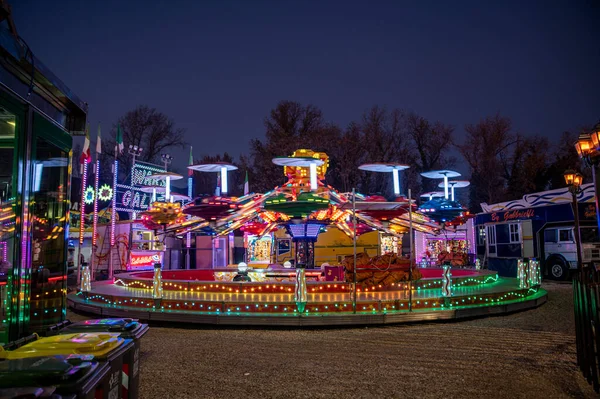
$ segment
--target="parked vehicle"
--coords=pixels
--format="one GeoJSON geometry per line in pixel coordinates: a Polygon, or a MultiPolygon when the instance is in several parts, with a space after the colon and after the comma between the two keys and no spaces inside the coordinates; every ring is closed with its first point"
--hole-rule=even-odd
{"type": "MultiPolygon", "coordinates": [[[[484,212],[477,215],[475,220],[476,230],[477,257],[484,265],[504,276],[516,277],[517,261],[521,258],[534,258],[540,261],[543,275],[548,278],[559,280],[568,279],[571,271],[577,268],[577,247],[574,234],[575,224],[571,193],[566,189],[560,189],[525,196],[522,200],[514,201],[491,205],[482,204],[484,212]]],[[[580,224],[582,262],[600,261],[600,243],[592,185],[583,185],[584,191],[580,194],[578,207],[580,224]]]]}

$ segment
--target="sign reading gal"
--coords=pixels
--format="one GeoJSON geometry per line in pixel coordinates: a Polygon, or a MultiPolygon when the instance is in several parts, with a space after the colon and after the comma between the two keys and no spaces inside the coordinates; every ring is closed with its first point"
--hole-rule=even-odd
{"type": "MultiPolygon", "coordinates": [[[[148,210],[152,200],[152,193],[141,191],[140,187],[149,186],[156,186],[165,187],[166,181],[154,179],[149,177],[154,174],[164,172],[164,169],[157,166],[140,163],[136,163],[132,169],[131,178],[131,186],[122,184],[117,184],[117,210],[125,212],[140,212],[148,210]]],[[[157,192],[157,201],[164,201],[164,193],[157,192]]]]}

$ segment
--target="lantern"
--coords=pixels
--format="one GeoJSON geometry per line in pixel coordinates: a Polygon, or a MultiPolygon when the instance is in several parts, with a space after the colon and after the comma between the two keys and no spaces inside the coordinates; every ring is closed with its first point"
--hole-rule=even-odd
{"type": "MultiPolygon", "coordinates": [[[[592,146],[594,145],[589,135],[581,135],[575,145],[576,150],[580,158],[582,158],[588,155],[592,152],[592,146]]],[[[595,145],[596,149],[600,143],[599,138],[597,132],[591,136],[595,136],[595,140],[599,143],[595,145]]]]}
{"type": "Polygon", "coordinates": [[[570,169],[568,170],[566,170],[563,175],[567,186],[572,186],[575,180],[575,178],[577,174],[574,170],[570,169]]]}

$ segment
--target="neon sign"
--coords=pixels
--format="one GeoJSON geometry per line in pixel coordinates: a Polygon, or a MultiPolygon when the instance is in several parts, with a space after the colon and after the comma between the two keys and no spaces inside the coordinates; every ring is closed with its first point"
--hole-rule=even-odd
{"type": "Polygon", "coordinates": [[[585,218],[589,218],[591,219],[596,218],[596,212],[595,205],[591,204],[593,205],[587,205],[584,211],[584,216],[585,218]]]}
{"type": "Polygon", "coordinates": [[[92,186],[88,186],[85,191],[84,194],[84,200],[85,204],[91,204],[94,202],[95,194],[94,188],[92,186]]]}
{"type": "Polygon", "coordinates": [[[130,267],[132,268],[149,267],[153,267],[155,263],[162,263],[162,252],[152,252],[150,253],[146,251],[144,252],[132,252],[130,259],[130,267]]]}
{"type": "Polygon", "coordinates": [[[111,187],[109,185],[105,184],[100,187],[98,195],[98,199],[101,201],[109,201],[111,200],[113,195],[113,191],[111,187]]]}
{"type": "MultiPolygon", "coordinates": [[[[157,186],[164,187],[167,183],[163,180],[159,180],[148,178],[154,174],[164,172],[164,169],[157,166],[145,163],[136,163],[133,167],[131,175],[131,185],[120,184],[116,184],[116,210],[124,212],[140,212],[147,211],[152,201],[152,193],[148,193],[141,191],[141,187],[148,186],[157,186]]],[[[157,201],[164,201],[164,193],[157,193],[157,201]]]]}
{"type": "Polygon", "coordinates": [[[508,211],[500,214],[496,213],[492,213],[491,218],[493,222],[500,222],[501,220],[506,221],[520,219],[529,219],[534,217],[535,213],[534,209],[527,209],[529,210],[521,211],[516,210],[512,211],[508,211]]]}

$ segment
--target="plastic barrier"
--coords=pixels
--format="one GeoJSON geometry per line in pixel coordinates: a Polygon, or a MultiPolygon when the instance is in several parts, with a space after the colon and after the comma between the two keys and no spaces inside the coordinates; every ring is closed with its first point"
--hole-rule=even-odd
{"type": "Polygon", "coordinates": [[[109,364],[96,362],[92,355],[60,355],[56,356],[39,358],[34,357],[0,361],[0,398],[26,397],[31,398],[42,397],[63,398],[70,398],[74,397],[88,399],[92,399],[96,397],[97,392],[102,392],[108,381],[109,364]]]}
{"type": "Polygon", "coordinates": [[[133,350],[127,353],[124,360],[122,379],[122,394],[123,398],[137,398],[139,393],[140,365],[139,359],[140,355],[140,342],[142,337],[148,332],[149,328],[147,324],[139,323],[138,320],[126,318],[116,318],[114,319],[102,319],[90,320],[74,323],[67,321],[51,328],[48,333],[65,334],[83,332],[102,332],[119,333],[120,337],[133,340],[134,344],[133,350]]]}
{"type": "Polygon", "coordinates": [[[121,338],[119,333],[80,333],[53,336],[39,339],[12,351],[0,351],[0,358],[11,360],[36,357],[46,357],[58,355],[92,355],[100,361],[107,362],[110,368],[108,378],[108,384],[104,384],[96,393],[96,398],[111,399],[118,399],[122,397],[121,384],[121,377],[124,361],[127,354],[133,350],[134,345],[133,340],[121,338]]]}

